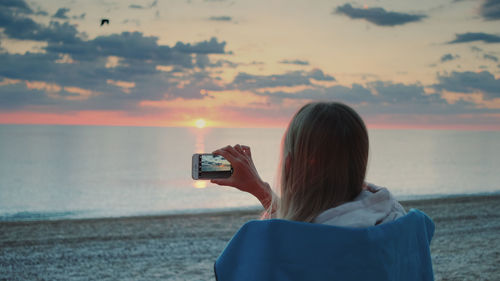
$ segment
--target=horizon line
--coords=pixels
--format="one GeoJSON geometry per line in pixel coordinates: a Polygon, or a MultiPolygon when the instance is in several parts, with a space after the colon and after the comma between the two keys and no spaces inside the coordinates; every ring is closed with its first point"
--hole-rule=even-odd
{"type": "MultiPolygon", "coordinates": [[[[286,129],[288,125],[280,126],[219,126],[221,125],[213,126],[207,126],[203,128],[199,128],[191,125],[187,126],[175,125],[153,125],[155,124],[148,125],[126,124],[95,124],[87,123],[89,124],[81,123],[47,123],[25,122],[18,122],[20,123],[12,122],[9,123],[0,121],[0,125],[15,126],[56,126],[102,127],[120,127],[153,128],[179,128],[199,130],[222,129],[286,129]]],[[[460,125],[460,124],[448,126],[442,125],[403,124],[380,124],[366,123],[367,130],[416,130],[414,131],[422,130],[437,131],[435,130],[458,131],[500,131],[500,127],[484,125],[480,126],[466,125],[460,125]]]]}

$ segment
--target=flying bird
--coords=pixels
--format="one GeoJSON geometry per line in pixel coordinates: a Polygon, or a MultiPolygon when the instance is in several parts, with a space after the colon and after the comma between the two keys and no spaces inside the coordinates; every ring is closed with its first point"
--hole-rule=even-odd
{"type": "Polygon", "coordinates": [[[109,19],[101,19],[101,23],[100,26],[104,26],[102,25],[107,24],[109,25],[109,19]]]}

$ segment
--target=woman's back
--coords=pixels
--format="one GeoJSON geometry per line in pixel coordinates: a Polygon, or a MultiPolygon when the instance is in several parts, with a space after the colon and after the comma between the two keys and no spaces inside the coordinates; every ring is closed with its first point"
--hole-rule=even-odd
{"type": "Polygon", "coordinates": [[[289,281],[298,280],[398,280],[412,281],[433,280],[432,264],[429,247],[434,231],[434,224],[426,215],[417,210],[412,210],[406,215],[394,221],[374,227],[360,228],[337,227],[326,225],[277,220],[251,221],[243,226],[233,238],[217,260],[215,266],[217,280],[285,280],[289,281]]]}

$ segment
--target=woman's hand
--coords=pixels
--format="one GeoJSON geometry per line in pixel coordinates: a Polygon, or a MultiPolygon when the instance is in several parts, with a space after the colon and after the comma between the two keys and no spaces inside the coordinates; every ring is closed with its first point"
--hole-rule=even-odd
{"type": "Polygon", "coordinates": [[[233,170],[231,177],[223,179],[212,179],[211,182],[220,185],[234,187],[242,191],[248,192],[256,197],[261,203],[266,210],[272,202],[272,192],[270,186],[260,178],[252,160],[250,147],[238,144],[233,147],[229,146],[219,149],[213,152],[214,154],[223,156],[225,158],[231,163],[233,170]]]}

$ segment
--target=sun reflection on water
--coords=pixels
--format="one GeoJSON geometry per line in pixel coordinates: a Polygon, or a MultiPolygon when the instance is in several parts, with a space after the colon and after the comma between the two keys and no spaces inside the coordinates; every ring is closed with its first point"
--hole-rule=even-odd
{"type": "Polygon", "coordinates": [[[196,136],[196,138],[195,149],[196,153],[205,153],[205,137],[206,131],[202,129],[195,132],[196,136]]]}
{"type": "Polygon", "coordinates": [[[202,189],[207,187],[207,181],[203,181],[197,180],[198,181],[194,181],[193,185],[195,188],[202,189]]]}

